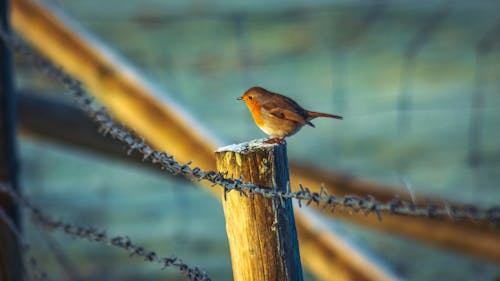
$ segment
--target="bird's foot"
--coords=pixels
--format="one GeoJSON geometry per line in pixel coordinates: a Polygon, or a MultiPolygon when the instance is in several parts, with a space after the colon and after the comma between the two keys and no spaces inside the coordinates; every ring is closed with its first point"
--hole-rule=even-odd
{"type": "Polygon", "coordinates": [[[269,144],[283,144],[285,143],[285,139],[283,138],[277,137],[273,137],[275,138],[270,138],[264,141],[264,143],[269,144]]]}

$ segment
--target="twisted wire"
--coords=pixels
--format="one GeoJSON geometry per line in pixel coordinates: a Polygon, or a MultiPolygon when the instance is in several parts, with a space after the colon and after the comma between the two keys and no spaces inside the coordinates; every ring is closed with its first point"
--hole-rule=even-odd
{"type": "Polygon", "coordinates": [[[117,236],[111,237],[107,235],[105,231],[92,227],[85,227],[55,219],[48,215],[39,208],[30,203],[27,199],[14,190],[9,185],[0,183],[0,192],[7,194],[20,206],[29,212],[33,222],[49,231],[59,231],[74,237],[122,249],[128,252],[132,256],[138,256],[143,258],[146,262],[162,264],[162,269],[169,267],[175,267],[191,281],[209,281],[211,280],[207,274],[196,266],[192,267],[185,263],[179,258],[174,256],[170,257],[163,257],[159,256],[154,252],[132,242],[130,238],[126,236],[117,236]]]}

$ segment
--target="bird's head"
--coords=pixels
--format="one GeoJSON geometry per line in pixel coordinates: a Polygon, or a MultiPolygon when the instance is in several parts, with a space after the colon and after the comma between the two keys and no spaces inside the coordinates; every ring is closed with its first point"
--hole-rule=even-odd
{"type": "Polygon", "coordinates": [[[270,92],[263,88],[259,87],[253,87],[249,89],[240,97],[236,99],[241,100],[243,100],[248,106],[258,103],[262,104],[269,96],[270,92]]]}

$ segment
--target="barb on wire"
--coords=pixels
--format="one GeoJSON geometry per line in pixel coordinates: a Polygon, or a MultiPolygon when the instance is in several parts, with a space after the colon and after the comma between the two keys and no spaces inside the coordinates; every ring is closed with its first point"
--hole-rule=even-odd
{"type": "Polygon", "coordinates": [[[173,156],[166,153],[157,151],[150,146],[141,138],[135,136],[123,126],[115,123],[110,115],[102,106],[98,106],[85,92],[80,82],[68,74],[60,67],[56,66],[50,61],[33,50],[27,45],[0,30],[0,37],[13,49],[25,57],[49,76],[61,82],[76,98],[80,106],[91,119],[98,124],[100,133],[109,135],[125,144],[129,149],[129,154],[135,150],[143,155],[143,161],[147,160],[159,165],[168,172],[175,175],[179,174],[193,181],[205,180],[223,187],[225,193],[235,190],[242,194],[259,194],[267,198],[274,198],[283,200],[292,198],[298,200],[300,206],[303,200],[308,205],[313,203],[324,208],[329,207],[333,212],[338,207],[366,214],[375,213],[380,220],[382,213],[387,213],[411,216],[440,217],[449,217],[455,220],[471,219],[496,223],[500,222],[500,206],[487,208],[481,208],[473,206],[455,206],[444,203],[443,206],[428,205],[423,207],[396,198],[383,204],[370,195],[364,198],[353,196],[338,197],[328,194],[323,188],[320,193],[312,191],[308,188],[300,185],[300,191],[276,192],[251,183],[246,183],[239,179],[230,179],[215,171],[205,171],[198,167],[191,168],[191,162],[182,164],[175,160],[173,156]]]}
{"type": "Polygon", "coordinates": [[[0,192],[7,194],[20,206],[28,211],[34,223],[50,231],[60,231],[64,233],[77,238],[86,239],[86,240],[120,248],[126,251],[132,256],[139,256],[143,258],[145,262],[156,263],[162,265],[162,269],[169,267],[175,267],[187,277],[190,281],[209,281],[211,280],[207,274],[196,266],[192,267],[185,263],[179,258],[174,256],[170,257],[160,257],[154,251],[150,251],[141,246],[134,243],[126,236],[121,236],[109,237],[106,232],[93,227],[84,227],[54,219],[32,204],[25,198],[15,191],[10,186],[0,183],[0,192]]]}

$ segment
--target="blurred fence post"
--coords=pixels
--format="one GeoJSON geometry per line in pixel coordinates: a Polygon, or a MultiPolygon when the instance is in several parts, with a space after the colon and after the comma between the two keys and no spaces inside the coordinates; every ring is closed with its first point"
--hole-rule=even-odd
{"type": "MultiPolygon", "coordinates": [[[[15,190],[17,187],[17,175],[16,134],[16,104],[13,87],[12,57],[9,48],[0,39],[0,182],[9,183],[15,190]]],[[[5,221],[0,220],[0,280],[22,280],[21,269],[21,258],[19,245],[17,239],[7,225],[5,221]]],[[[19,228],[18,212],[10,197],[4,194],[0,194],[0,207],[19,228]]],[[[8,0],[0,0],[0,28],[8,33],[9,30],[9,11],[8,0]]]]}
{"type": "MultiPolygon", "coordinates": [[[[226,221],[226,228],[230,247],[233,275],[235,281],[259,280],[303,280],[292,204],[290,200],[270,199],[265,198],[261,195],[242,195],[236,191],[226,193],[223,204],[226,221]]],[[[237,178],[241,176],[243,181],[253,183],[263,187],[285,192],[289,186],[288,164],[286,150],[286,144],[264,144],[261,140],[224,147],[216,151],[217,170],[231,178],[237,178]]]]}

